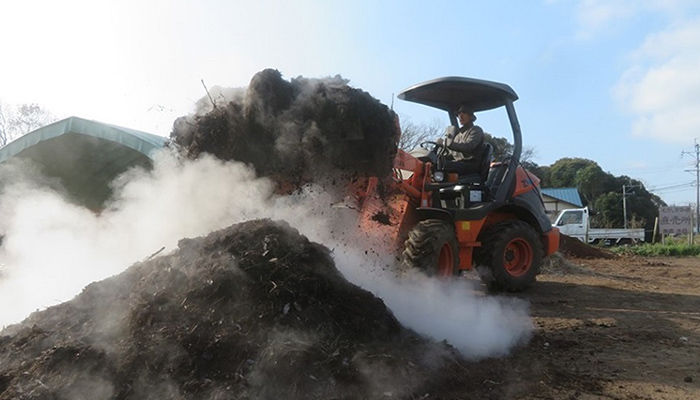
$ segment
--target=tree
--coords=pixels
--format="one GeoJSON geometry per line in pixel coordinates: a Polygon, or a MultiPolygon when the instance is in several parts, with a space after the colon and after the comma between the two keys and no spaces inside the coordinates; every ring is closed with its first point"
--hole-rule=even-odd
{"type": "Polygon", "coordinates": [[[419,144],[426,141],[435,141],[442,133],[444,129],[444,126],[437,118],[430,123],[417,124],[408,119],[406,119],[402,124],[402,131],[398,146],[401,150],[410,151],[421,145],[419,144]]]}
{"type": "Polygon", "coordinates": [[[592,204],[593,215],[591,223],[593,227],[612,228],[620,228],[625,226],[625,211],[624,207],[626,204],[627,225],[632,228],[644,228],[648,233],[653,230],[654,222],[658,213],[658,207],[664,203],[656,196],[647,191],[643,184],[639,181],[626,176],[610,178],[607,188],[612,189],[597,197],[592,204]],[[625,202],[623,201],[622,184],[627,186],[625,202]]]}
{"type": "Polygon", "coordinates": [[[31,104],[23,104],[14,108],[4,107],[0,104],[0,146],[4,146],[10,141],[25,134],[51,123],[57,119],[52,113],[37,104],[33,103],[31,104]]]}
{"type": "Polygon", "coordinates": [[[540,184],[542,188],[550,187],[549,181],[551,166],[541,166],[531,161],[525,161],[521,163],[525,169],[536,176],[540,179],[540,184]]]}
{"type": "Polygon", "coordinates": [[[18,137],[51,123],[52,122],[56,121],[56,117],[47,110],[37,104],[33,103],[31,104],[23,104],[17,107],[16,113],[13,116],[9,121],[9,126],[14,137],[18,137]]]}
{"type": "Polygon", "coordinates": [[[510,155],[513,151],[514,146],[506,139],[500,137],[496,137],[488,133],[484,133],[484,138],[485,142],[491,144],[493,148],[493,154],[494,160],[502,161],[510,155]]]}
{"type": "MultiPolygon", "coordinates": [[[[512,155],[515,146],[509,142],[506,138],[497,137],[485,132],[484,137],[485,142],[492,145],[494,150],[493,153],[494,160],[499,161],[503,161],[512,155]]],[[[530,161],[536,153],[534,148],[527,147],[522,150],[520,158],[521,164],[528,163],[536,165],[530,161]]]]}
{"type": "Polygon", "coordinates": [[[644,227],[649,233],[652,229],[659,207],[665,204],[659,197],[647,191],[642,182],[626,176],[616,176],[604,171],[597,163],[591,160],[580,158],[563,158],[553,163],[548,172],[545,168],[540,168],[540,172],[546,177],[542,182],[542,187],[576,187],[581,195],[584,204],[591,209],[591,226],[598,228],[620,228],[625,226],[625,210],[622,206],[626,204],[627,222],[628,227],[644,227]],[[622,185],[626,186],[624,203],[622,196],[622,185]]]}
{"type": "Polygon", "coordinates": [[[652,193],[651,196],[651,200],[657,210],[658,208],[667,206],[667,203],[661,199],[658,195],[652,193]]]}
{"type": "Polygon", "coordinates": [[[623,220],[622,201],[622,196],[621,192],[607,192],[597,198],[593,204],[593,210],[591,218],[591,226],[599,228],[611,228],[616,227],[618,228],[624,226],[623,220]]]}
{"type": "Polygon", "coordinates": [[[7,144],[8,140],[8,136],[6,119],[2,103],[0,103],[0,147],[4,146],[7,144]]]}
{"type": "MultiPolygon", "coordinates": [[[[634,227],[634,221],[640,222],[639,227],[643,226],[649,232],[653,230],[655,220],[659,213],[657,200],[654,195],[647,191],[642,182],[623,175],[618,182],[622,181],[627,187],[625,191],[628,223],[629,227],[634,227]]],[[[618,189],[622,194],[622,185],[618,185],[618,189]]]]}
{"type": "Polygon", "coordinates": [[[551,187],[576,187],[576,175],[580,169],[581,170],[591,165],[597,165],[594,161],[581,158],[563,158],[558,160],[551,166],[550,173],[550,183],[551,187]]]}
{"type": "Polygon", "coordinates": [[[614,177],[611,174],[604,172],[597,163],[592,163],[576,172],[574,179],[575,185],[582,196],[585,204],[592,204],[597,197],[609,191],[607,183],[614,177]]]}

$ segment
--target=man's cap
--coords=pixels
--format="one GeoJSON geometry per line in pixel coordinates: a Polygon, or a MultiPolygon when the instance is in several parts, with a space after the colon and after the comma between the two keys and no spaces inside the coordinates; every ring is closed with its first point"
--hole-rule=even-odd
{"type": "Polygon", "coordinates": [[[462,113],[462,112],[470,114],[474,114],[474,111],[472,107],[466,104],[461,104],[463,105],[460,105],[456,112],[458,113],[462,113]]]}
{"type": "Polygon", "coordinates": [[[471,116],[471,122],[476,121],[477,117],[474,113],[474,109],[469,105],[467,104],[463,104],[457,109],[456,114],[463,113],[465,113],[471,116]]]}

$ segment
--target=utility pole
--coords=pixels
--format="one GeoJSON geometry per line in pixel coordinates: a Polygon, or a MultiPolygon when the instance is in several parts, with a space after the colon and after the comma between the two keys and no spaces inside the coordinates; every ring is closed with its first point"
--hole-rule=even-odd
{"type": "Polygon", "coordinates": [[[624,229],[627,229],[628,226],[627,221],[627,216],[626,197],[626,185],[623,185],[622,188],[623,209],[623,213],[624,229]]]}
{"type": "MultiPolygon", "coordinates": [[[[695,184],[696,190],[696,205],[695,225],[694,229],[698,230],[699,233],[700,231],[698,228],[700,224],[700,144],[696,137],[694,146],[695,160],[695,169],[687,170],[685,172],[695,172],[696,176],[695,184]]],[[[688,154],[692,155],[693,152],[682,151],[681,155],[688,154]]]]}
{"type": "MultiPolygon", "coordinates": [[[[627,210],[626,200],[628,192],[625,190],[628,188],[640,188],[643,186],[639,185],[623,185],[622,189],[623,207],[623,209],[624,229],[628,229],[627,210]]],[[[634,194],[634,192],[630,192],[629,195],[634,194]]]]}

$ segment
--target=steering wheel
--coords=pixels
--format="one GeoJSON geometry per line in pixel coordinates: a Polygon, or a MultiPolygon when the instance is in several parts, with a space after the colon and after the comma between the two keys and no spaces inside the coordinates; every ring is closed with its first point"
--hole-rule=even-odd
{"type": "Polygon", "coordinates": [[[420,142],[420,147],[429,151],[435,151],[439,145],[438,144],[437,142],[431,141],[426,141],[421,143],[420,142]]]}
{"type": "Polygon", "coordinates": [[[429,151],[429,159],[433,162],[435,167],[441,169],[444,167],[446,160],[446,156],[448,153],[446,145],[441,145],[436,142],[432,141],[427,141],[420,143],[420,147],[429,151]]]}

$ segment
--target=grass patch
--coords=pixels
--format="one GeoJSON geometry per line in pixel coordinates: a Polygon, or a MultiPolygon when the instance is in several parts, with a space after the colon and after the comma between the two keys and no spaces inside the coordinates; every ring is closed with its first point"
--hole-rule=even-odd
{"type": "Polygon", "coordinates": [[[664,244],[658,243],[647,244],[625,247],[613,247],[610,250],[617,254],[644,256],[675,256],[679,257],[690,256],[700,256],[700,245],[693,245],[677,243],[664,244]]]}

